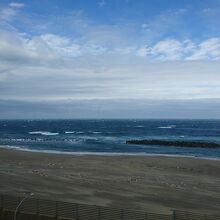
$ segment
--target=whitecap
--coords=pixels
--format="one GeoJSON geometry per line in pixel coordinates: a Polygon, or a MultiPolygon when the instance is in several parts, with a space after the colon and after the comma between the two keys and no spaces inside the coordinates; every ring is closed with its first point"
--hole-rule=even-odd
{"type": "Polygon", "coordinates": [[[170,125],[166,126],[161,126],[157,128],[164,129],[171,129],[176,127],[176,125],[170,125]]]}
{"type": "Polygon", "coordinates": [[[15,139],[11,139],[13,140],[18,141],[25,141],[25,139],[19,138],[15,139]]]}
{"type": "Polygon", "coordinates": [[[71,134],[75,133],[75,131],[65,131],[65,134],[71,134]]]}
{"type": "Polygon", "coordinates": [[[35,135],[38,134],[48,136],[52,136],[60,134],[56,132],[42,131],[31,131],[33,132],[29,132],[27,133],[35,135]]]}
{"type": "Polygon", "coordinates": [[[23,148],[18,146],[2,145],[0,145],[0,148],[7,149],[21,150],[23,150],[23,148]]]}

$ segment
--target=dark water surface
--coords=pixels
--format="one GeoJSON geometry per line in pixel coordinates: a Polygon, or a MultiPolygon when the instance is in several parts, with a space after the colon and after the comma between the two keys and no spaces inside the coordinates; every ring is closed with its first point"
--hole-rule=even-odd
{"type": "Polygon", "coordinates": [[[110,154],[119,154],[123,153],[130,154],[153,154],[174,155],[191,156],[213,158],[220,158],[220,149],[185,148],[181,147],[155,146],[133,145],[126,145],[124,141],[132,139],[151,139],[174,140],[208,141],[220,143],[220,120],[0,120],[0,145],[10,148],[14,148],[23,150],[27,150],[51,152],[79,153],[110,154]]]}

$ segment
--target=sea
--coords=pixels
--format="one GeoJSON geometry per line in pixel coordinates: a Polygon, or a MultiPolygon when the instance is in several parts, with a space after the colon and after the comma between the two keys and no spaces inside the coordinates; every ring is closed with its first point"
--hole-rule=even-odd
{"type": "Polygon", "coordinates": [[[112,119],[66,120],[0,120],[0,147],[5,148],[27,151],[63,154],[87,155],[154,155],[169,156],[194,157],[220,160],[220,149],[191,148],[187,147],[144,145],[140,145],[126,144],[126,140],[147,139],[196,141],[213,142],[220,143],[220,120],[170,120],[166,119],[151,120],[131,119],[127,120],[123,119],[112,119]]]}

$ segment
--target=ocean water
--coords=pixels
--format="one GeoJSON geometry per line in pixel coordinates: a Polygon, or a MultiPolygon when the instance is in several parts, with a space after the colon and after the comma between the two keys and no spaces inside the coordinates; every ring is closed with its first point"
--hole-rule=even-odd
{"type": "Polygon", "coordinates": [[[177,147],[141,145],[131,145],[125,144],[125,140],[138,139],[150,139],[173,140],[208,141],[220,143],[220,120],[0,120],[0,145],[3,147],[21,150],[49,152],[73,154],[106,154],[113,155],[130,154],[141,155],[145,154],[191,156],[196,157],[215,158],[220,159],[220,149],[189,148],[181,147],[177,147]]]}

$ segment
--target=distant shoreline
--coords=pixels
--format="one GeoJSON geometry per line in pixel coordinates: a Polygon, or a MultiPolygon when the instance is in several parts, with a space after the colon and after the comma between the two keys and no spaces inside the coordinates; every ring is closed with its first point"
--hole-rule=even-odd
{"type": "Polygon", "coordinates": [[[16,151],[20,151],[34,153],[52,154],[59,155],[86,156],[95,156],[118,157],[130,157],[134,156],[141,157],[158,157],[177,158],[189,158],[203,160],[220,161],[220,158],[206,157],[192,156],[188,155],[168,154],[160,154],[144,153],[146,152],[140,153],[129,153],[105,152],[73,152],[75,151],[69,152],[65,151],[47,150],[40,150],[34,149],[22,148],[18,146],[0,145],[0,149],[4,149],[16,151]]]}

